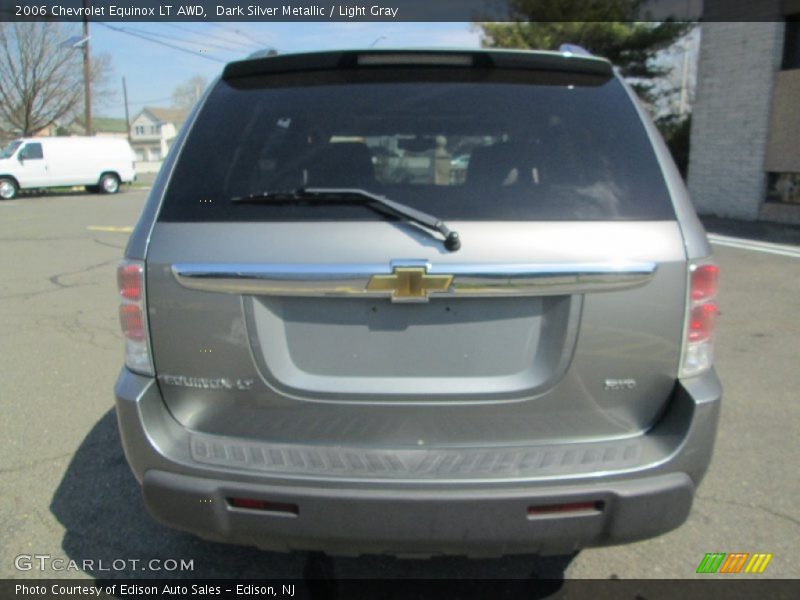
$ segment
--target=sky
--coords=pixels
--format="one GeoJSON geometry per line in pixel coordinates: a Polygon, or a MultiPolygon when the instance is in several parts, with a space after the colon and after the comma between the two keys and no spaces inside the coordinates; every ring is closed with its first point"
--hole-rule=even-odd
{"type": "Polygon", "coordinates": [[[144,105],[169,107],[173,88],[196,75],[203,75],[209,82],[220,73],[225,63],[242,58],[260,48],[273,47],[282,53],[329,49],[367,47],[373,44],[377,47],[479,47],[480,35],[471,23],[371,23],[366,22],[344,23],[133,23],[91,23],[90,28],[90,52],[110,54],[113,70],[109,85],[117,90],[116,97],[94,111],[98,116],[125,117],[121,78],[126,77],[131,121],[144,105]],[[155,38],[164,43],[182,47],[183,51],[135,36],[155,38]],[[111,28],[123,28],[125,33],[111,28]]]}

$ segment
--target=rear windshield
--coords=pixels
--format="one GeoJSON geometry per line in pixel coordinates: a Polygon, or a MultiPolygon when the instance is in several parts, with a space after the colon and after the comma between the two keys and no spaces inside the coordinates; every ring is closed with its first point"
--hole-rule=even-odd
{"type": "Polygon", "coordinates": [[[253,77],[218,82],[200,112],[175,167],[159,218],[163,221],[304,221],[385,219],[384,215],[356,202],[313,203],[288,201],[272,204],[232,203],[235,197],[309,187],[362,188],[449,220],[661,220],[674,218],[665,182],[638,114],[619,80],[596,75],[467,69],[364,69],[253,77]]]}

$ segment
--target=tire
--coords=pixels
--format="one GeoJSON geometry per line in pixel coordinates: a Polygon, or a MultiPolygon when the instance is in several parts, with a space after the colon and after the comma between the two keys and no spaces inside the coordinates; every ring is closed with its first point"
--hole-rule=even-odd
{"type": "Polygon", "coordinates": [[[105,194],[114,194],[119,191],[120,183],[119,177],[113,173],[105,173],[100,177],[99,187],[100,191],[105,194]]]}
{"type": "Polygon", "coordinates": [[[18,187],[16,181],[9,177],[0,177],[0,200],[10,200],[16,197],[18,192],[18,187]]]}
{"type": "Polygon", "coordinates": [[[88,186],[84,186],[86,191],[90,193],[99,193],[100,191],[100,186],[96,185],[86,185],[88,186]]]}

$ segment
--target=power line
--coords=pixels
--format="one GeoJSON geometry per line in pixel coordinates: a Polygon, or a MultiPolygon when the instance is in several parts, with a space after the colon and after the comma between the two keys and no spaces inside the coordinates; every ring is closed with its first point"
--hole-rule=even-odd
{"type": "MultiPolygon", "coordinates": [[[[121,27],[120,30],[129,34],[143,36],[151,41],[156,41],[160,43],[164,43],[159,35],[150,31],[134,28],[136,27],[121,27]]],[[[238,53],[242,50],[234,50],[228,47],[223,48],[223,47],[213,44],[192,41],[181,38],[170,37],[170,40],[177,43],[190,44],[202,47],[214,47],[225,51],[238,53]]],[[[185,51],[192,51],[189,49],[183,48],[185,51]]]]}
{"type": "Polygon", "coordinates": [[[262,41],[255,38],[243,31],[237,28],[231,29],[227,28],[223,25],[219,23],[214,22],[210,22],[209,25],[222,29],[226,31],[231,31],[242,37],[246,38],[255,44],[257,48],[262,49],[266,47],[269,48],[273,48],[272,44],[266,44],[262,41]]]}
{"type": "Polygon", "coordinates": [[[249,50],[253,48],[261,48],[262,46],[254,42],[237,42],[219,35],[215,35],[207,32],[201,32],[173,23],[162,23],[162,25],[187,32],[192,33],[196,35],[200,35],[240,46],[241,48],[249,50]]]}
{"type": "Polygon", "coordinates": [[[194,56],[225,64],[227,61],[185,48],[168,43],[161,40],[152,38],[138,33],[131,32],[124,28],[117,27],[98,21],[97,24],[117,32],[123,33],[135,37],[189,54],[194,56]]]}
{"type": "MultiPolygon", "coordinates": [[[[210,47],[237,54],[240,54],[244,52],[248,52],[249,50],[245,48],[234,48],[230,46],[224,46],[208,42],[199,42],[182,38],[178,38],[173,36],[169,38],[175,42],[179,43],[190,44],[202,47],[210,47]]],[[[126,26],[124,29],[129,32],[133,32],[148,36],[152,36],[157,35],[148,31],[126,26]]]]}

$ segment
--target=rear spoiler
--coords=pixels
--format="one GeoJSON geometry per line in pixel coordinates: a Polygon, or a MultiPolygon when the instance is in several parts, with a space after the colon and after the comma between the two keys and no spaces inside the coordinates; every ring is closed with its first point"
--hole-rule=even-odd
{"type": "Polygon", "coordinates": [[[524,51],[506,50],[432,50],[416,49],[412,50],[366,49],[360,50],[334,51],[280,55],[263,57],[229,63],[223,71],[222,78],[226,80],[257,75],[293,72],[368,68],[409,67],[481,68],[520,69],[596,75],[611,77],[613,73],[612,65],[606,59],[567,52],[524,51]]]}

